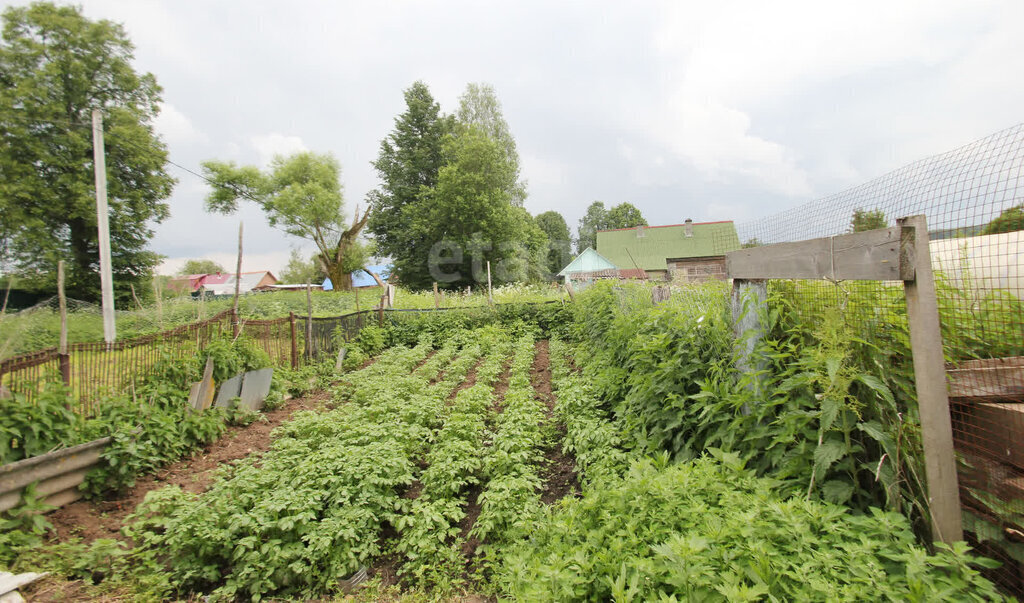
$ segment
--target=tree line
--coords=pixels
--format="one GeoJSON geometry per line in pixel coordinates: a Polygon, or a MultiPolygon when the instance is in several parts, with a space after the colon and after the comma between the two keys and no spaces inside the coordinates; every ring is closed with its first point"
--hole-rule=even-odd
{"type": "MultiPolygon", "coordinates": [[[[516,143],[493,86],[469,83],[452,113],[444,112],[424,82],[416,82],[404,91],[405,109],[382,140],[373,164],[381,183],[357,206],[345,203],[339,162],[329,153],[304,152],[275,158],[267,168],[210,159],[201,168],[211,185],[205,202],[208,212],[232,213],[242,203],[256,203],[274,226],[317,247],[312,259],[293,255],[288,275],[329,276],[341,290],[350,285],[350,273],[375,257],[389,259],[400,282],[412,288],[429,288],[434,281],[450,289],[484,281],[489,264],[493,283],[549,280],[580,251],[596,245],[596,231],[648,224],[638,208],[628,202],[607,207],[602,201],[591,202],[572,237],[564,217],[553,209],[532,216],[524,207],[528,189],[522,174],[516,143]]],[[[144,297],[161,257],[148,248],[154,226],[167,218],[175,179],[167,171],[169,151],[152,127],[163,97],[155,75],[134,70],[134,47],[120,23],[87,19],[78,7],[38,2],[3,10],[0,46],[0,278],[28,289],[53,292],[57,260],[66,260],[68,295],[88,301],[100,298],[90,113],[96,108],[104,112],[110,227],[115,293],[119,301],[130,300],[135,289],[144,297]]],[[[995,217],[980,233],[989,234],[1023,228],[1024,205],[1016,204],[995,217]]],[[[856,231],[886,222],[878,210],[858,210],[850,227],[856,231]]]]}

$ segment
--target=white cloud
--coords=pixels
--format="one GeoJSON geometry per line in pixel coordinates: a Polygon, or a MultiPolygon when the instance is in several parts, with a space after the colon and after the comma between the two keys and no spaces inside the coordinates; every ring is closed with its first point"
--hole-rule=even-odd
{"type": "MultiPolygon", "coordinates": [[[[290,255],[290,248],[278,251],[248,254],[243,254],[242,272],[247,272],[265,270],[269,270],[279,277],[281,272],[287,265],[290,255]]],[[[202,259],[211,260],[219,264],[229,272],[234,272],[238,256],[222,252],[206,253],[201,257],[177,257],[164,259],[157,269],[157,274],[168,275],[175,275],[184,266],[185,262],[191,259],[202,259]]]]}
{"type": "Polygon", "coordinates": [[[189,118],[171,104],[164,103],[159,114],[154,121],[154,127],[167,143],[172,144],[202,143],[207,142],[208,138],[204,133],[196,129],[189,118]]]}
{"type": "Polygon", "coordinates": [[[641,125],[662,145],[715,181],[739,176],[752,179],[766,190],[792,196],[808,196],[814,193],[800,153],[760,133],[751,116],[762,105],[791,102],[816,86],[873,70],[908,65],[930,68],[957,55],[964,43],[964,35],[977,20],[977,5],[960,2],[925,1],[892,3],[884,0],[848,4],[824,3],[810,0],[767,3],[727,2],[699,6],[677,3],[667,4],[661,26],[654,38],[655,50],[667,61],[666,93],[652,108],[641,125]],[[949,34],[954,25],[962,26],[956,36],[949,34]]]}
{"type": "Polygon", "coordinates": [[[285,135],[278,133],[273,133],[265,135],[258,135],[250,137],[250,142],[259,155],[260,161],[263,165],[268,165],[276,155],[288,155],[297,152],[309,150],[300,136],[295,136],[285,135]]]}

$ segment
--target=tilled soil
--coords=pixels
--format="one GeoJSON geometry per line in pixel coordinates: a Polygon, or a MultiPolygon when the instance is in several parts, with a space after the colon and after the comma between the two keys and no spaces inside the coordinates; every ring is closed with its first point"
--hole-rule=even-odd
{"type": "Polygon", "coordinates": [[[269,449],[271,441],[270,433],[277,426],[286,421],[297,411],[319,409],[330,396],[325,391],[307,397],[289,400],[280,408],[262,414],[260,419],[245,427],[232,427],[217,440],[196,451],[192,456],[175,462],[152,474],[140,477],[133,487],[113,498],[100,501],[78,501],[53,512],[46,517],[54,526],[56,533],[51,540],[62,541],[78,536],[87,543],[100,538],[117,538],[124,520],[144,498],[148,492],[169,485],[176,485],[187,491],[198,493],[205,491],[210,485],[219,466],[269,449]]]}
{"type": "MultiPolygon", "coordinates": [[[[544,504],[551,504],[566,496],[579,496],[581,492],[579,480],[575,468],[575,458],[571,455],[566,455],[562,450],[562,444],[565,434],[565,427],[559,423],[556,441],[545,453],[546,462],[541,471],[541,477],[544,483],[544,490],[541,497],[544,504]]],[[[547,339],[537,342],[534,363],[531,369],[531,381],[539,399],[545,402],[548,408],[547,414],[549,421],[554,419],[555,398],[552,393],[549,348],[547,339]]]]}

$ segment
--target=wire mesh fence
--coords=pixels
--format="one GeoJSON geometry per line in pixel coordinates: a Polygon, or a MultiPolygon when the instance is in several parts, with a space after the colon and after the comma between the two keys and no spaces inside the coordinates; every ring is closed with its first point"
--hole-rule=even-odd
{"type": "MultiPolygon", "coordinates": [[[[990,577],[1010,593],[1024,594],[1024,369],[1024,126],[1020,124],[947,153],[924,159],[841,193],[762,219],[736,225],[744,247],[803,240],[896,225],[895,218],[923,214],[927,218],[949,391],[965,537],[982,554],[1003,563],[990,577]]],[[[838,310],[855,335],[878,348],[880,356],[906,335],[906,304],[900,282],[842,281],[769,281],[769,290],[785,298],[793,310],[811,317],[838,310]]],[[[894,370],[912,370],[908,362],[894,370]]]]}

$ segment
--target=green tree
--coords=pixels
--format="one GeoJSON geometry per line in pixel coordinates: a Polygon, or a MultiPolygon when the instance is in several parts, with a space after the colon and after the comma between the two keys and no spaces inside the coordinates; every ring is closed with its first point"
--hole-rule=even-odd
{"type": "Polygon", "coordinates": [[[225,269],[218,263],[214,261],[205,259],[191,259],[186,261],[176,274],[183,276],[195,274],[208,274],[225,272],[225,269]]]}
{"type": "Polygon", "coordinates": [[[322,282],[324,276],[320,267],[317,253],[310,255],[308,259],[304,259],[298,249],[293,248],[290,253],[289,260],[286,266],[280,275],[280,281],[285,284],[298,284],[318,282],[322,282]]]}
{"type": "Polygon", "coordinates": [[[406,111],[395,119],[395,127],[381,143],[378,158],[372,163],[381,181],[381,186],[367,196],[372,209],[367,229],[374,235],[378,253],[393,259],[396,265],[396,275],[403,283],[409,278],[397,266],[412,266],[419,255],[425,254],[422,242],[414,240],[404,221],[403,212],[408,206],[417,202],[423,190],[432,188],[436,184],[439,169],[446,163],[442,151],[444,138],[453,128],[454,118],[442,115],[427,86],[419,80],[404,92],[406,111]]]}
{"type": "Polygon", "coordinates": [[[99,298],[98,245],[90,121],[92,109],[102,109],[104,116],[111,252],[115,291],[119,300],[131,299],[130,285],[143,286],[161,257],[145,249],[152,235],[151,225],[169,216],[167,199],[175,181],[165,171],[168,150],[153,131],[152,120],[158,114],[161,90],[152,74],[136,72],[132,65],[134,48],[121,25],[106,20],[92,21],[83,16],[80,8],[37,2],[26,6],[6,8],[3,13],[3,36],[0,45],[0,224],[0,239],[6,239],[3,262],[52,286],[58,259],[67,260],[67,289],[69,296],[92,300],[99,298]]]}
{"type": "Polygon", "coordinates": [[[540,278],[543,270],[547,238],[526,211],[510,203],[510,183],[515,181],[516,173],[505,159],[504,150],[499,143],[475,126],[468,126],[457,136],[447,137],[444,153],[452,160],[439,171],[437,185],[432,189],[424,189],[420,202],[408,205],[403,211],[403,218],[416,241],[430,242],[430,247],[421,247],[422,253],[395,259],[395,267],[403,284],[412,288],[426,288],[436,281],[448,287],[457,287],[486,282],[486,262],[491,261],[493,282],[500,283],[540,278]]]}
{"type": "Polygon", "coordinates": [[[605,228],[610,229],[630,228],[641,225],[648,225],[647,221],[642,215],[639,209],[627,202],[623,202],[611,208],[607,214],[605,228]]]}
{"type": "Polygon", "coordinates": [[[240,200],[250,200],[260,205],[272,226],[278,227],[291,235],[312,241],[318,249],[317,258],[337,290],[351,290],[351,264],[365,262],[366,250],[357,238],[369,218],[369,209],[360,217],[357,206],[351,226],[347,227],[344,216],[339,164],[332,155],[301,152],[288,157],[276,156],[266,172],[254,166],[238,166],[232,162],[207,161],[202,164],[204,174],[214,186],[206,198],[207,211],[234,213],[240,200]]]}
{"type": "Polygon", "coordinates": [[[584,215],[580,220],[578,225],[577,248],[577,254],[581,253],[588,247],[596,249],[596,231],[607,228],[608,220],[608,211],[605,207],[604,203],[600,201],[596,201],[589,205],[584,215]]]}
{"type": "Polygon", "coordinates": [[[537,215],[535,219],[536,224],[546,235],[548,240],[547,263],[548,272],[552,275],[556,274],[572,260],[571,253],[571,238],[569,229],[563,216],[556,211],[548,211],[537,215]]]}
{"type": "Polygon", "coordinates": [[[873,210],[866,210],[859,208],[854,210],[850,225],[850,232],[860,232],[888,227],[887,226],[887,220],[883,211],[879,209],[873,210]]]}
{"type": "Polygon", "coordinates": [[[463,127],[475,126],[494,141],[502,152],[502,161],[514,176],[509,183],[507,192],[510,202],[514,205],[522,207],[526,197],[526,184],[520,178],[520,161],[514,138],[503,115],[501,104],[493,87],[488,84],[469,83],[460,100],[460,105],[457,115],[458,124],[463,127]]]}
{"type": "Polygon", "coordinates": [[[981,234],[985,235],[994,234],[1024,230],[1024,203],[1004,210],[1001,214],[986,225],[981,234]]]}

